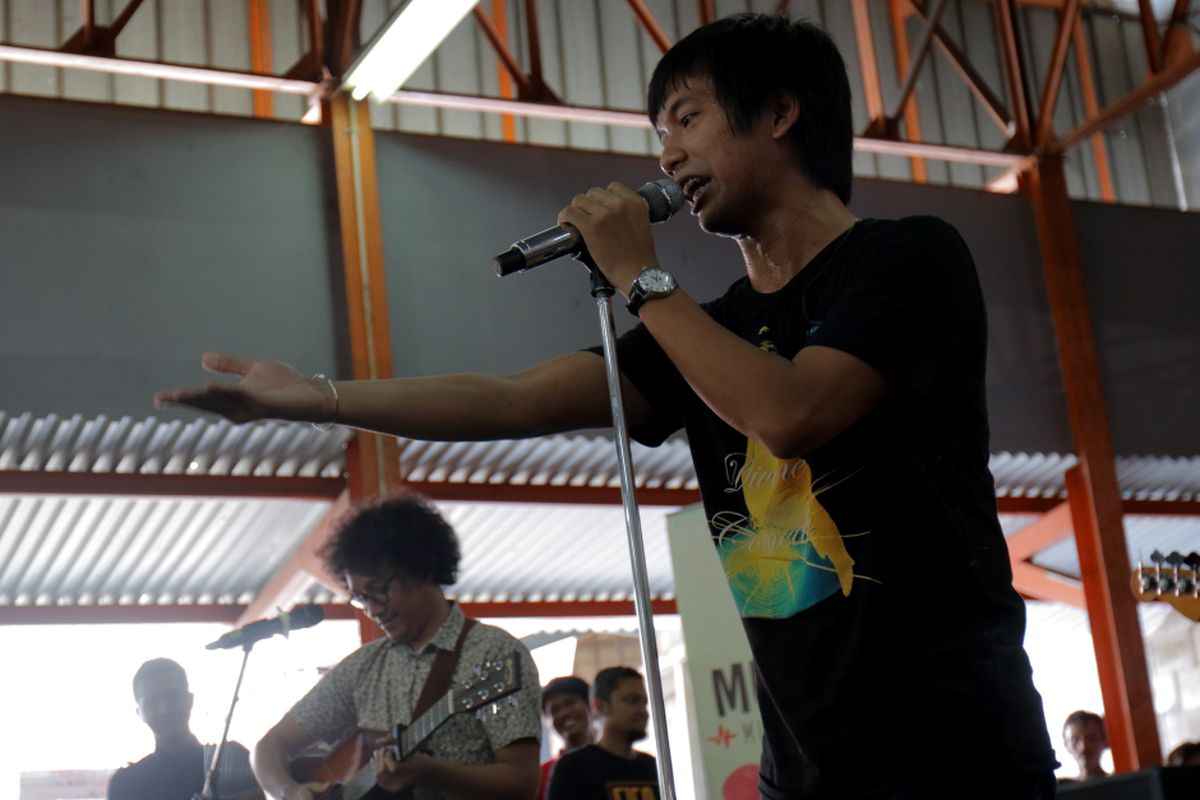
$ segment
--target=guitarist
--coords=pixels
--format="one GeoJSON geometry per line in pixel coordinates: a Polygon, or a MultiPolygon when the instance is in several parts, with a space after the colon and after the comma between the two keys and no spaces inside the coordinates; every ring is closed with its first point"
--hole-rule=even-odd
{"type": "Polygon", "coordinates": [[[425,698],[426,682],[452,662],[452,686],[467,682],[475,668],[491,658],[519,652],[521,663],[521,690],[478,714],[456,714],[435,731],[420,751],[400,762],[380,751],[374,759],[377,785],[391,792],[411,790],[414,800],[453,798],[531,800],[537,788],[540,726],[538,676],[525,646],[501,629],[468,620],[457,605],[447,600],[442,588],[455,583],[460,557],[458,542],[452,528],[427,501],[410,494],[368,506],[346,520],[321,553],[331,573],[343,576],[352,602],[377,624],[386,636],[362,646],[334,667],[256,745],[252,764],[260,783],[273,796],[287,800],[319,799],[327,784],[296,781],[289,772],[289,760],[317,743],[333,744],[358,731],[367,742],[366,756],[395,723],[410,724],[424,709],[417,709],[441,697],[425,698]]]}

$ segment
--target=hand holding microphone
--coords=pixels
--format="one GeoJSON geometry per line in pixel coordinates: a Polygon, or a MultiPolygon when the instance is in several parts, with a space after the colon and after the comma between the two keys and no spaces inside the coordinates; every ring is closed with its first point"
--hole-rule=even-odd
{"type": "Polygon", "coordinates": [[[620,183],[611,183],[606,189],[594,188],[575,197],[570,205],[559,214],[558,225],[515,242],[510,250],[495,256],[493,268],[498,277],[524,271],[562,256],[579,254],[586,243],[589,253],[611,281],[615,276],[606,274],[617,255],[631,261],[639,261],[633,274],[655,259],[653,243],[647,222],[664,222],[684,205],[682,190],[672,179],[661,179],[644,185],[635,192],[620,183]]]}

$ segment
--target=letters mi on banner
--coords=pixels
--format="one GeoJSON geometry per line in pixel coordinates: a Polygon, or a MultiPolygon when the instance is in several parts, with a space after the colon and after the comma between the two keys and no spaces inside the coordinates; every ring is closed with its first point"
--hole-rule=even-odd
{"type": "Polygon", "coordinates": [[[687,656],[689,718],[693,721],[692,754],[696,765],[697,800],[758,800],[757,783],[762,727],[754,691],[750,651],[736,608],[715,552],[702,509],[698,505],[668,516],[667,528],[675,578],[676,599],[687,656]]]}

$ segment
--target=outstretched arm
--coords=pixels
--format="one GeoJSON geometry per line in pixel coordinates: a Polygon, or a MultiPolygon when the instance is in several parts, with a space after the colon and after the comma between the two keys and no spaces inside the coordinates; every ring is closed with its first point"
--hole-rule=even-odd
{"type": "MultiPolygon", "coordinates": [[[[453,441],[518,438],[579,428],[611,425],[603,358],[587,351],[564,355],[518,373],[505,376],[465,374],[382,380],[343,381],[336,384],[336,399],[326,382],[309,378],[282,362],[205,353],[201,365],[210,372],[240,377],[237,384],[211,383],[201,388],[183,388],[159,392],[155,404],[185,406],[217,414],[237,423],[270,418],[325,423],[329,422],[417,439],[453,441]]],[[[627,415],[632,425],[649,419],[650,408],[639,392],[627,382],[622,383],[627,415]]]]}

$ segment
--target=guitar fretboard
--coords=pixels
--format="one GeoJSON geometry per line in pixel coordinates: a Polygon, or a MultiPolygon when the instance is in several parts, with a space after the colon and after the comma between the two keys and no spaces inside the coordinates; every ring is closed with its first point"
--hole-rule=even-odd
{"type": "Polygon", "coordinates": [[[398,745],[401,759],[408,757],[417,747],[434,733],[454,712],[454,692],[449,692],[440,699],[402,733],[398,745]]]}

